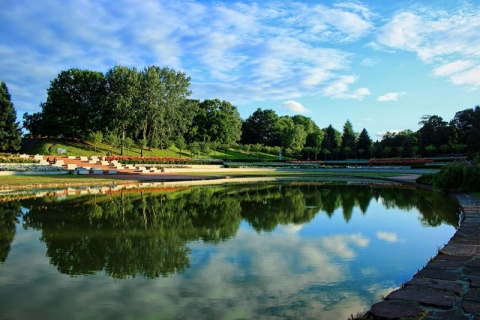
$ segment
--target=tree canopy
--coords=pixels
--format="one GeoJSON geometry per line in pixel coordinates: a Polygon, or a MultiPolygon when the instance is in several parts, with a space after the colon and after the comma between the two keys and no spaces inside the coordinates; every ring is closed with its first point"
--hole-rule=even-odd
{"type": "Polygon", "coordinates": [[[20,149],[21,141],[21,131],[19,127],[19,123],[16,120],[16,111],[12,102],[11,101],[11,96],[9,92],[6,84],[2,81],[0,84],[0,151],[7,152],[14,152],[20,149]]]}

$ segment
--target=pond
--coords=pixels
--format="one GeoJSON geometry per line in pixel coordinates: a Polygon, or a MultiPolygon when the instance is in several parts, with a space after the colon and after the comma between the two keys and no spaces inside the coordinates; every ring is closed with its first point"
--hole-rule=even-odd
{"type": "Polygon", "coordinates": [[[46,193],[44,197],[12,196],[0,203],[0,318],[11,319],[260,319],[298,318],[305,319],[345,319],[366,309],[413,276],[454,234],[458,219],[458,204],[452,199],[431,191],[388,185],[315,182],[232,184],[197,187],[163,187],[141,190],[106,190],[94,195],[75,190],[46,193]]]}

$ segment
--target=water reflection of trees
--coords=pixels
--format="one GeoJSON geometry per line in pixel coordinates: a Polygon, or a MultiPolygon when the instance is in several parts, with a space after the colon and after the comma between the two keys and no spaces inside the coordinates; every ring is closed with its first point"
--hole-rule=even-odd
{"type": "MultiPolygon", "coordinates": [[[[22,201],[22,205],[30,209],[23,217],[24,226],[37,229],[42,232],[41,240],[47,244],[47,253],[52,263],[63,273],[71,275],[87,274],[103,271],[115,278],[142,276],[148,278],[165,277],[189,267],[189,249],[186,243],[193,241],[217,242],[226,240],[235,235],[243,218],[258,232],[272,231],[280,224],[304,224],[312,220],[316,214],[325,214],[330,217],[340,209],[347,224],[357,208],[362,214],[366,213],[372,199],[382,202],[386,208],[412,209],[417,207],[422,215],[422,224],[435,226],[443,222],[456,226],[458,209],[455,202],[437,193],[414,189],[382,188],[311,183],[299,184],[286,184],[228,185],[221,187],[197,188],[175,193],[150,192],[128,193],[113,195],[77,196],[61,201],[50,198],[22,201]]],[[[15,226],[21,213],[20,202],[0,203],[2,208],[1,233],[1,257],[4,261],[15,233],[15,226]]]]}
{"type": "Polygon", "coordinates": [[[19,222],[19,218],[21,215],[21,209],[20,202],[16,201],[12,201],[4,203],[0,203],[0,263],[4,263],[10,251],[10,247],[16,233],[15,225],[19,222]]]}

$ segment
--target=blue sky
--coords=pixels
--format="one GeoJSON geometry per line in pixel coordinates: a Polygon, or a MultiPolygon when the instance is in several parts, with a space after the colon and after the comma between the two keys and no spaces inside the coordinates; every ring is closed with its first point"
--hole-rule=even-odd
{"type": "Polygon", "coordinates": [[[0,80],[6,81],[20,122],[24,112],[32,113],[40,111],[39,105],[46,100],[46,93],[51,81],[63,70],[78,68],[105,72],[116,64],[140,68],[150,65],[166,66],[184,72],[191,77],[192,98],[228,100],[237,107],[243,119],[247,118],[258,108],[275,110],[280,116],[300,114],[312,118],[322,129],[330,124],[341,131],[346,120],[350,120],[357,133],[365,127],[373,139],[378,139],[386,131],[418,129],[418,122],[423,115],[439,115],[449,122],[458,111],[480,104],[480,4],[476,1],[429,0],[425,1],[236,1],[116,0],[0,0],[0,80]]]}

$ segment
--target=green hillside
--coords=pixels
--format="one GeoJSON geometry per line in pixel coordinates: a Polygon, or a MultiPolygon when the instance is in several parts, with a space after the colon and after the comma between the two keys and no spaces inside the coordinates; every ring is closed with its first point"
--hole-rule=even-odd
{"type": "MultiPolygon", "coordinates": [[[[66,155],[82,156],[105,155],[110,151],[114,155],[120,155],[120,148],[113,148],[103,143],[99,143],[96,147],[92,144],[87,142],[60,140],[33,138],[24,138],[22,141],[22,146],[19,152],[33,155],[37,154],[58,156],[58,149],[66,149],[66,155]]],[[[226,152],[223,150],[211,151],[207,154],[201,154],[196,157],[202,158],[225,159],[262,159],[275,160],[277,156],[259,152],[258,157],[256,153],[247,153],[229,149],[226,152]]],[[[180,158],[191,157],[190,151],[182,150],[181,154],[179,149],[175,147],[171,147],[167,149],[160,149],[144,150],[144,157],[173,157],[180,158]]],[[[125,149],[124,155],[129,156],[141,156],[141,150],[136,145],[129,149],[125,149]]]]}

